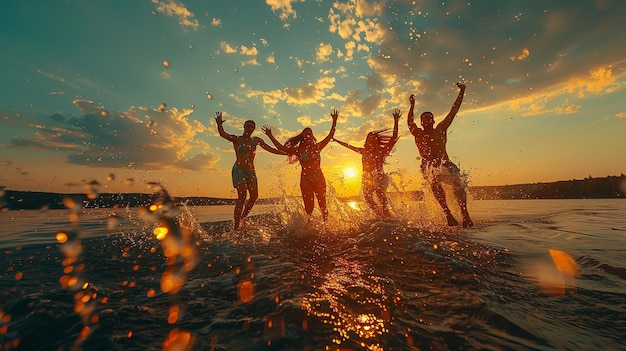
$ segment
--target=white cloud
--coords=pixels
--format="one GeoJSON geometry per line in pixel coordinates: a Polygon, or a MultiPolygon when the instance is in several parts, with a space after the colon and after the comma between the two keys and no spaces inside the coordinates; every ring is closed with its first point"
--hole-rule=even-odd
{"type": "Polygon", "coordinates": [[[157,0],[152,0],[152,3],[156,5],[156,10],[159,12],[171,17],[177,17],[181,26],[188,27],[192,27],[194,31],[198,29],[199,23],[195,16],[193,12],[189,11],[183,3],[175,0],[170,0],[166,2],[157,0]]]}
{"type": "Polygon", "coordinates": [[[269,5],[273,12],[279,12],[279,18],[282,20],[287,20],[291,17],[292,18],[297,18],[297,12],[292,8],[291,4],[297,0],[266,0],[266,4],[269,5]]]}

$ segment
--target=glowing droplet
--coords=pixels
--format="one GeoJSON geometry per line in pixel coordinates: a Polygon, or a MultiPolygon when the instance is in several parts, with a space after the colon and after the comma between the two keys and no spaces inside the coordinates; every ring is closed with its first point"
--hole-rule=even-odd
{"type": "Polygon", "coordinates": [[[213,98],[212,94],[207,92],[206,95],[209,100],[212,100],[213,98]]]}
{"type": "Polygon", "coordinates": [[[163,62],[163,66],[165,67],[169,67],[170,65],[169,61],[168,60],[164,60],[163,62]]]}
{"type": "Polygon", "coordinates": [[[241,301],[245,303],[251,301],[253,297],[254,293],[253,291],[254,289],[253,283],[249,281],[245,281],[240,284],[239,289],[239,296],[241,301]]]}
{"type": "Polygon", "coordinates": [[[67,242],[68,238],[67,234],[62,232],[60,232],[56,234],[56,238],[59,243],[63,243],[67,242]]]}

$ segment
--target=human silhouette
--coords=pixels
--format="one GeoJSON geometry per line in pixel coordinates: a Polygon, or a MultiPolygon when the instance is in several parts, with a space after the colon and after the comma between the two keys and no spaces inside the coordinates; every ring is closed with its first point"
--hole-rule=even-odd
{"type": "Polygon", "coordinates": [[[240,229],[241,221],[247,217],[258,198],[258,182],[255,170],[254,163],[257,146],[260,146],[265,150],[271,153],[281,155],[287,154],[270,146],[262,139],[258,137],[251,137],[257,125],[251,120],[245,121],[243,126],[244,130],[243,134],[239,136],[225,132],[223,125],[224,121],[222,117],[222,112],[216,112],[216,121],[219,135],[233,144],[236,156],[236,160],[232,168],[232,178],[233,186],[237,191],[238,198],[234,210],[234,219],[233,228],[236,230],[240,229]],[[245,200],[249,193],[248,201],[245,200]]]}
{"type": "Polygon", "coordinates": [[[306,213],[311,216],[313,212],[316,198],[324,221],[328,219],[328,213],[326,201],[326,183],[324,175],[321,168],[321,152],[328,144],[334,135],[339,114],[339,110],[335,110],[331,113],[332,121],[331,129],[329,133],[321,142],[317,142],[312,130],[307,127],[297,135],[287,140],[283,145],[275,138],[270,127],[266,125],[262,127],[263,132],[268,136],[276,148],[284,152],[289,155],[289,160],[292,164],[299,160],[301,171],[300,187],[306,213]]]}
{"type": "Polygon", "coordinates": [[[444,119],[435,126],[434,115],[430,112],[424,112],[420,115],[421,129],[414,123],[414,108],[415,102],[414,95],[409,96],[410,108],[407,118],[408,127],[415,140],[422,161],[420,168],[423,176],[430,184],[431,189],[436,199],[444,211],[449,226],[459,226],[458,222],[451,213],[446,201],[442,183],[450,184],[453,188],[455,197],[460,207],[463,219],[462,224],[464,228],[473,226],[467,207],[465,188],[465,183],[462,179],[460,169],[450,161],[446,148],[447,136],[447,130],[453,121],[460,108],[465,93],[466,85],[457,82],[459,93],[450,111],[444,119]]]}
{"type": "Polygon", "coordinates": [[[396,109],[393,114],[394,120],[393,134],[391,136],[384,134],[387,130],[381,130],[369,132],[364,143],[363,147],[357,147],[334,138],[333,140],[343,146],[362,155],[362,191],[365,202],[378,217],[387,218],[391,216],[388,209],[386,191],[389,181],[388,177],[384,172],[384,164],[386,159],[390,154],[398,139],[398,122],[401,116],[400,110],[396,109]]]}

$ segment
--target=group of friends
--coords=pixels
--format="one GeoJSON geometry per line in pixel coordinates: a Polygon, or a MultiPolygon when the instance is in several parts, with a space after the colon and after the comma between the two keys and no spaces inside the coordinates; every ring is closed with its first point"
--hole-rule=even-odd
{"type": "MultiPolygon", "coordinates": [[[[318,142],[310,128],[306,128],[283,143],[276,139],[269,126],[263,126],[262,131],[272,141],[273,147],[259,137],[251,136],[257,126],[253,120],[245,120],[243,134],[239,136],[227,133],[223,128],[224,120],[221,112],[217,112],[215,118],[220,136],[231,142],[235,150],[236,160],[232,169],[232,181],[238,197],[234,211],[234,230],[239,229],[243,220],[248,216],[258,197],[258,184],[254,166],[254,160],[258,146],[271,153],[279,155],[286,155],[290,163],[300,162],[301,170],[300,187],[306,214],[312,216],[316,198],[324,221],[329,217],[326,200],[326,181],[321,168],[321,151],[332,141],[362,155],[362,191],[365,202],[378,217],[387,218],[391,216],[388,209],[386,193],[389,180],[383,169],[385,161],[398,140],[398,124],[402,114],[398,108],[393,111],[394,123],[393,131],[390,136],[386,129],[369,132],[362,147],[354,146],[334,138],[339,111],[334,109],[331,113],[332,123],[329,134],[318,142]]],[[[414,121],[414,94],[409,97],[410,107],[407,118],[408,129],[414,137],[417,148],[421,158],[420,172],[429,183],[434,196],[443,210],[449,226],[472,227],[473,223],[468,212],[464,182],[459,169],[450,159],[446,150],[447,130],[459,110],[464,97],[466,86],[458,82],[459,93],[450,111],[443,120],[436,125],[433,114],[429,112],[423,112],[420,116],[421,129],[414,121]],[[463,218],[461,223],[453,216],[447,204],[442,183],[451,184],[463,218]]]]}

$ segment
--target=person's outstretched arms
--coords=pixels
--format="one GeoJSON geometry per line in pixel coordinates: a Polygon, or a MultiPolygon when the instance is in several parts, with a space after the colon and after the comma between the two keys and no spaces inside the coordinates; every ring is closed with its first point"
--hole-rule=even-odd
{"type": "Polygon", "coordinates": [[[225,132],[223,125],[224,121],[222,117],[222,112],[216,112],[216,118],[215,118],[218,130],[220,136],[232,142],[236,139],[236,136],[225,132]]]}
{"type": "Polygon", "coordinates": [[[356,147],[335,138],[332,138],[332,141],[336,142],[341,145],[349,149],[358,153],[362,153],[364,149],[365,148],[356,147]]]}
{"type": "Polygon", "coordinates": [[[336,128],[337,120],[339,115],[339,111],[335,109],[331,112],[332,122],[331,128],[329,133],[319,144],[318,143],[319,147],[320,152],[331,140],[334,136],[334,135],[336,128]]]}
{"type": "Polygon", "coordinates": [[[293,154],[293,151],[286,147],[282,144],[274,137],[270,126],[266,125],[263,125],[261,129],[268,137],[272,142],[278,151],[280,151],[287,155],[292,154],[293,154]]]}
{"type": "Polygon", "coordinates": [[[417,126],[414,121],[414,111],[415,99],[413,94],[411,94],[409,98],[410,103],[410,107],[407,118],[407,124],[408,128],[411,133],[411,134],[415,135],[418,129],[419,129],[417,126]]]}
{"type": "Polygon", "coordinates": [[[446,130],[450,126],[459,110],[464,97],[466,86],[465,84],[459,82],[455,85],[457,85],[459,89],[459,93],[450,111],[446,117],[441,122],[437,127],[446,130]]]}
{"type": "Polygon", "coordinates": [[[282,155],[288,155],[286,152],[279,150],[269,145],[262,139],[258,137],[255,137],[256,141],[257,139],[257,144],[259,145],[265,150],[273,154],[282,155]]]}

